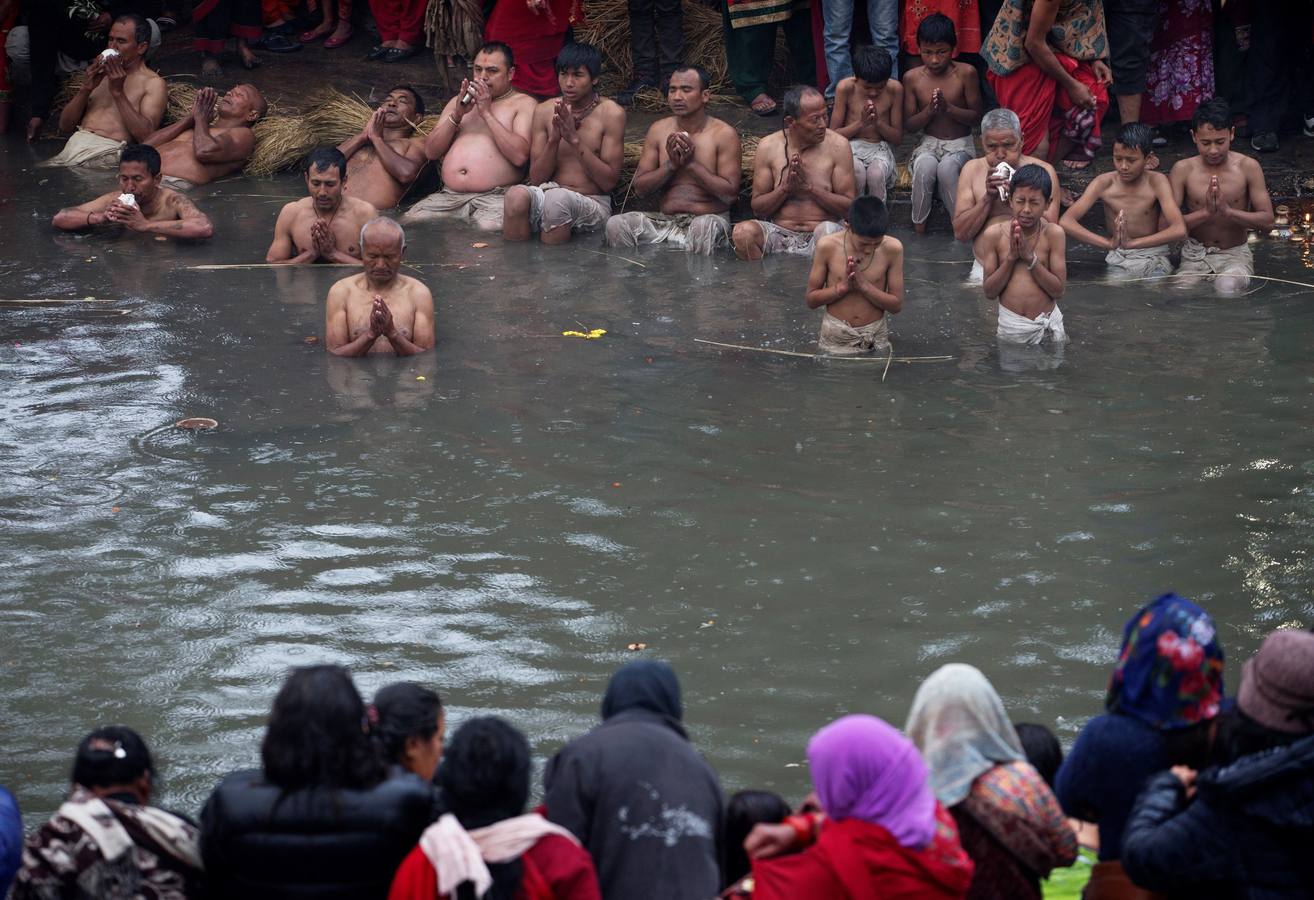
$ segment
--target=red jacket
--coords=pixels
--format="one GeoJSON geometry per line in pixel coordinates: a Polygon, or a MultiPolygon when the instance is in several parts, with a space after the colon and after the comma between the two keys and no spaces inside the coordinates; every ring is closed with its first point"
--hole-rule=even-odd
{"type": "MultiPolygon", "coordinates": [[[[547,835],[539,840],[521,858],[523,869],[522,881],[516,895],[517,900],[602,900],[592,859],[583,848],[560,835],[547,835]]],[[[417,845],[399,866],[389,893],[389,900],[434,900],[438,899],[436,870],[417,845]]]]}
{"type": "Polygon", "coordinates": [[[937,804],[937,831],[929,847],[919,850],[903,848],[884,827],[856,820],[825,821],[816,844],[801,853],[753,862],[753,900],[794,900],[805,897],[811,900],[963,900],[972,881],[973,864],[961,847],[952,817],[937,804]]]}

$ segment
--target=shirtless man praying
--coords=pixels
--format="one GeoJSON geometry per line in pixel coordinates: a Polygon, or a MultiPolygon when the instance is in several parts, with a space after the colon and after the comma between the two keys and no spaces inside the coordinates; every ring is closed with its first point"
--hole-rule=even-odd
{"type": "Polygon", "coordinates": [[[432,349],[435,343],[432,296],[428,288],[416,279],[399,274],[406,245],[405,234],[401,226],[391,219],[380,217],[369,220],[360,230],[359,242],[363,252],[361,273],[344,278],[333,285],[327,297],[325,345],[328,352],[338,356],[356,357],[374,354],[409,356],[432,349]]]}
{"type": "Polygon", "coordinates": [[[407,223],[443,218],[468,219],[484,230],[500,230],[503,220],[503,201],[506,188],[523,181],[530,154],[530,132],[537,103],[532,97],[514,90],[511,83],[514,65],[512,50],[501,42],[489,42],[476,54],[472,67],[472,79],[463,81],[459,91],[445,106],[439,121],[425,142],[425,153],[430,160],[442,159],[442,190],[416,203],[402,218],[407,223]]]}
{"type": "Polygon", "coordinates": [[[1168,177],[1149,168],[1153,154],[1153,131],[1148,125],[1132,122],[1122,126],[1113,145],[1114,172],[1100,174],[1093,179],[1079,199],[1062,216],[1060,224],[1069,237],[1107,251],[1106,262],[1114,272],[1125,277],[1154,277],[1171,273],[1170,245],[1184,239],[1187,233],[1182,214],[1175,201],[1168,177]],[[1084,227],[1080,221],[1098,201],[1102,206],[1108,235],[1104,238],[1084,227]]]}
{"type": "Polygon", "coordinates": [[[267,104],[260,92],[251,84],[239,84],[220,97],[212,88],[204,87],[198,91],[190,115],[153,133],[145,142],[159,150],[165,183],[177,190],[205,184],[241,170],[254,151],[255,141],[252,126],[267,113],[267,104]]]}
{"type": "MultiPolygon", "coordinates": [[[[1200,105],[1194,115],[1191,132],[1199,155],[1176,162],[1169,175],[1176,202],[1182,208],[1189,236],[1182,246],[1178,273],[1214,277],[1214,291],[1227,296],[1246,290],[1254,272],[1253,255],[1248,243],[1249,229],[1271,229],[1275,215],[1260,164],[1252,158],[1230,150],[1234,135],[1227,101],[1216,98],[1200,105]]],[[[1198,279],[1181,279],[1189,284],[1198,279]]]]}
{"type": "Polygon", "coordinates": [[[503,235],[507,240],[526,240],[536,231],[545,245],[568,242],[573,231],[593,231],[603,226],[611,213],[611,191],[619,180],[624,158],[625,111],[616,102],[599,96],[595,85],[601,69],[601,53],[589,43],[566,43],[555,59],[561,96],[538,103],[533,120],[529,184],[509,187],[505,197],[503,235]]]}
{"type": "Polygon", "coordinates": [[[809,308],[825,308],[818,340],[818,351],[835,355],[854,355],[866,352],[890,353],[888,316],[901,311],[903,303],[903,246],[897,239],[887,236],[889,216],[885,201],[875,197],[859,197],[851,203],[845,230],[818,239],[809,278],[806,302],[809,308]]]}
{"type": "Polygon", "coordinates": [[[359,134],[340,144],[338,148],[348,160],[346,196],[360,198],[380,210],[396,207],[428,163],[424,148],[425,138],[416,134],[416,127],[425,115],[423,100],[416,89],[408,84],[393,87],[359,134]]]}
{"type": "Polygon", "coordinates": [[[142,16],[127,14],[116,19],[110,27],[107,50],[86,68],[81,86],[61,111],[59,125],[60,133],[74,132],[61,153],[40,165],[69,167],[114,168],[126,144],[146,141],[160,125],[167,105],[167,87],[163,78],[145,66],[144,55],[149,47],[150,27],[142,16]]]}
{"type": "Polygon", "coordinates": [[[119,167],[119,188],[80,206],[60,210],[54,217],[52,223],[57,229],[74,232],[103,227],[123,227],[134,232],[186,239],[207,239],[213,235],[212,223],[190,200],[178,192],[161,186],[161,159],[155,148],[146,145],[130,144],[122,152],[119,167]]]}
{"type": "Polygon", "coordinates": [[[764,254],[783,253],[811,255],[817,238],[841,230],[838,220],[844,216],[856,194],[853,158],[847,139],[826,127],[826,106],[822,94],[813,87],[796,85],[787,90],[782,100],[784,128],[763,138],[756,151],[751,202],[752,213],[763,218],[740,222],[734,228],[732,237],[736,254],[740,259],[759,260],[764,254]]]}
{"type": "Polygon", "coordinates": [[[1010,184],[1010,205],[1014,217],[989,226],[982,235],[985,297],[999,300],[997,334],[999,340],[1018,344],[1039,345],[1048,338],[1057,345],[1067,341],[1062,314],[1055,302],[1064,294],[1066,282],[1065,233],[1059,225],[1045,219],[1044,214],[1054,186],[1050,172],[1036,164],[1027,164],[1016,170],[1010,184]]]}
{"type": "Polygon", "coordinates": [[[706,107],[710,99],[710,75],[699,66],[681,65],[674,70],[668,84],[667,101],[673,115],[654,122],[648,129],[633,180],[633,191],[642,198],[660,190],[660,213],[630,212],[610,217],[606,227],[606,243],[613,246],[634,248],[641,244],[670,243],[692,253],[708,255],[728,243],[730,231],[729,209],[738,195],[742,174],[741,140],[735,129],[724,121],[707,115],[706,107]]]}
{"type": "Polygon", "coordinates": [[[985,156],[970,160],[962,168],[958,184],[953,225],[956,240],[973,245],[974,262],[968,281],[979,284],[983,279],[982,262],[984,258],[983,236],[988,226],[1014,218],[1008,198],[1009,178],[998,175],[995,171],[1001,162],[1006,162],[1015,171],[1025,165],[1038,165],[1049,174],[1052,192],[1043,215],[1049,222],[1057,223],[1059,219],[1059,185],[1056,173],[1048,162],[1022,154],[1022,134],[1020,121],[1013,111],[1000,108],[987,113],[981,119],[981,141],[985,156]]]}
{"type": "Polygon", "coordinates": [[[307,160],[306,181],[310,196],[284,205],[278,217],[274,237],[266,257],[266,262],[283,264],[330,263],[354,264],[360,262],[359,231],[364,224],[377,216],[377,210],[367,202],[344,194],[346,163],[342,153],[334,147],[321,147],[311,153],[307,160]]]}

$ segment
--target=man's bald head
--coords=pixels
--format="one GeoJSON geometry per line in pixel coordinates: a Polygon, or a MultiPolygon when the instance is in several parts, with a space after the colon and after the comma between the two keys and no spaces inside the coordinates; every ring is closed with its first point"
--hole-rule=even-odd
{"type": "Polygon", "coordinates": [[[399,250],[405,250],[406,240],[404,230],[399,223],[389,217],[381,216],[370,220],[363,225],[360,234],[360,244],[362,251],[368,240],[389,245],[396,243],[399,250]]]}

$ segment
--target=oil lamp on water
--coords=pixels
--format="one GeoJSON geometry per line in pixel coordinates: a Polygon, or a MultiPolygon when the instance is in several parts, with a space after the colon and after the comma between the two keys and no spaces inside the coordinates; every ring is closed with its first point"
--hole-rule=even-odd
{"type": "Polygon", "coordinates": [[[1275,210],[1274,226],[1269,235],[1270,238],[1284,238],[1291,237],[1295,234],[1290,223],[1290,211],[1288,206],[1284,205],[1278,205],[1275,210]]]}

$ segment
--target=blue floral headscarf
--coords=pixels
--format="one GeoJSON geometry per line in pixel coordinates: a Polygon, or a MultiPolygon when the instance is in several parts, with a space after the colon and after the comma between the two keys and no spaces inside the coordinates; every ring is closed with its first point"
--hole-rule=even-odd
{"type": "Polygon", "coordinates": [[[1143,608],[1125,624],[1122,649],[1110,682],[1106,703],[1108,711],[1131,716],[1161,730],[1183,729],[1218,715],[1223,695],[1224,652],[1216,640],[1216,629],[1212,618],[1193,602],[1172,592],[1161,596],[1143,608]]]}

